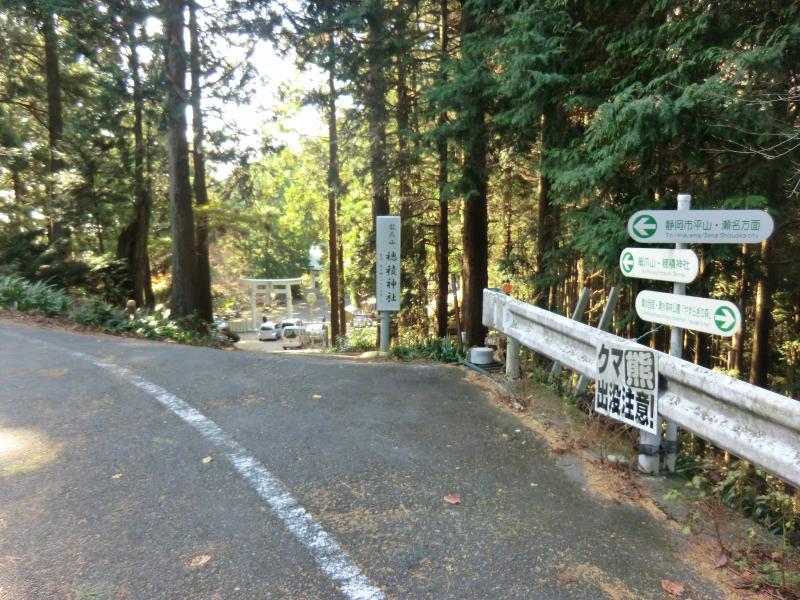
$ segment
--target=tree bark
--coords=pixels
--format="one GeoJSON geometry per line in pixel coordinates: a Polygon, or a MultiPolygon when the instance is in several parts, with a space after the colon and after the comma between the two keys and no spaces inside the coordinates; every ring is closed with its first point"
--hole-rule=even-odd
{"type": "MultiPolygon", "coordinates": [[[[449,216],[447,191],[449,162],[447,137],[441,132],[437,139],[438,169],[438,193],[437,256],[437,337],[443,337],[447,336],[448,316],[449,264],[449,239],[448,222],[449,216]]],[[[444,64],[448,57],[448,0],[440,0],[440,16],[439,31],[441,56],[440,61],[440,80],[444,83],[447,79],[444,64]]],[[[447,116],[446,111],[440,111],[437,121],[438,125],[441,129],[447,123],[447,116]]]]}
{"type": "MultiPolygon", "coordinates": [[[[538,192],[536,254],[535,276],[534,288],[536,292],[534,304],[541,307],[552,309],[555,301],[555,294],[549,282],[551,278],[546,267],[547,254],[552,249],[555,233],[553,208],[551,198],[551,184],[548,176],[542,170],[540,165],[538,192]]],[[[541,118],[540,150],[541,162],[544,162],[545,156],[551,141],[551,131],[554,126],[554,116],[551,111],[546,111],[541,118]]]]}
{"type": "Polygon", "coordinates": [[[752,342],[751,365],[749,379],[749,383],[766,388],[767,382],[769,351],[769,333],[772,320],[772,307],[770,275],[771,244],[769,239],[761,243],[760,258],[760,265],[757,278],[756,287],[755,311],[752,342]]]}
{"type": "Polygon", "coordinates": [[[193,139],[192,151],[194,171],[193,186],[196,204],[199,208],[196,221],[195,239],[197,268],[195,283],[195,298],[198,316],[207,322],[211,322],[213,313],[208,238],[208,216],[204,209],[208,204],[208,198],[204,149],[204,128],[201,103],[201,52],[195,0],[188,0],[189,8],[190,54],[191,92],[193,139]]]}
{"type": "MultiPolygon", "coordinates": [[[[344,280],[343,244],[340,231],[338,242],[337,257],[338,263],[339,285],[339,326],[341,335],[346,335],[347,331],[346,310],[345,311],[346,301],[346,292],[344,280]]],[[[341,201],[339,197],[337,200],[337,218],[341,217],[341,201]]]]}
{"type": "Polygon", "coordinates": [[[64,127],[61,92],[61,78],[59,61],[58,38],[55,29],[55,16],[51,7],[46,3],[40,3],[41,17],[40,30],[44,41],[46,89],[48,120],[48,176],[46,186],[48,205],[48,232],[50,241],[59,256],[66,257],[71,253],[70,231],[66,221],[66,209],[64,198],[59,198],[56,182],[59,173],[65,166],[61,154],[61,145],[64,127]]]}
{"type": "Polygon", "coordinates": [[[172,243],[172,274],[171,311],[174,318],[188,317],[198,309],[194,294],[197,262],[195,252],[194,223],[189,172],[188,146],[186,134],[187,125],[185,111],[187,96],[185,86],[186,64],[185,60],[183,0],[160,0],[165,39],[166,91],[166,111],[169,188],[172,243]]]}
{"type": "MultiPolygon", "coordinates": [[[[144,306],[152,309],[155,305],[151,279],[148,244],[152,199],[145,184],[144,171],[145,146],[143,132],[143,95],[140,75],[135,24],[130,22],[128,30],[129,56],[129,67],[133,84],[134,146],[134,219],[130,227],[130,250],[123,255],[128,261],[128,271],[133,289],[133,298],[139,307],[144,306]]],[[[120,251],[118,246],[117,256],[122,258],[120,251]]]]}
{"type": "Polygon", "coordinates": [[[335,342],[340,333],[339,308],[338,240],[337,221],[337,198],[339,190],[338,136],[336,118],[336,91],[334,75],[334,64],[335,40],[331,32],[328,41],[328,60],[327,64],[328,78],[328,128],[329,132],[328,147],[329,154],[327,180],[328,208],[328,228],[329,236],[328,241],[330,304],[330,321],[332,342],[335,342]]]}
{"type": "MultiPolygon", "coordinates": [[[[420,303],[419,277],[417,272],[419,244],[417,238],[412,194],[409,143],[411,107],[407,79],[407,46],[403,45],[397,56],[397,77],[396,82],[397,104],[396,112],[397,132],[397,150],[396,173],[400,206],[401,228],[401,256],[404,267],[401,271],[401,284],[403,302],[401,315],[404,326],[419,332],[418,314],[420,303]]],[[[406,15],[403,10],[396,11],[395,34],[400,44],[405,44],[407,34],[406,15]]]]}
{"type": "Polygon", "coordinates": [[[376,225],[375,217],[389,214],[388,175],[386,161],[386,133],[387,113],[385,101],[386,97],[385,61],[386,55],[384,50],[386,30],[385,11],[382,2],[373,2],[366,16],[368,31],[367,45],[368,79],[366,102],[369,136],[369,156],[371,183],[373,216],[373,238],[376,225]]]}
{"type": "MultiPolygon", "coordinates": [[[[464,206],[463,241],[464,260],[463,265],[463,308],[467,342],[468,346],[483,346],[487,329],[482,323],[482,298],[483,290],[488,284],[488,218],[487,209],[488,175],[487,161],[488,145],[488,133],[485,119],[486,107],[482,96],[483,90],[478,89],[473,91],[472,97],[464,100],[468,105],[467,116],[471,121],[464,148],[463,177],[465,185],[464,206]]],[[[468,7],[464,6],[462,17],[462,28],[465,36],[478,31],[479,27],[468,7]]],[[[483,56],[476,56],[476,68],[483,69],[483,56]]]]}

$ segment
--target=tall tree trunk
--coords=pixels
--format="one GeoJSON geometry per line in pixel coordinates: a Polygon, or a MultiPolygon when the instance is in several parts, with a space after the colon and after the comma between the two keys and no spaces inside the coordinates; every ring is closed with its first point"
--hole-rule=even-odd
{"type": "Polygon", "coordinates": [[[48,206],[48,231],[50,243],[54,246],[58,255],[67,257],[71,252],[70,231],[66,221],[66,213],[65,199],[58,197],[57,182],[58,174],[64,167],[64,162],[61,156],[61,145],[64,127],[62,106],[58,40],[55,28],[55,16],[49,3],[41,2],[41,33],[44,41],[46,89],[48,120],[48,175],[46,187],[48,206]]]}
{"type": "Polygon", "coordinates": [[[129,67],[133,83],[134,141],[134,195],[135,199],[131,251],[127,256],[129,273],[133,286],[133,298],[139,306],[145,306],[151,309],[155,306],[150,270],[148,243],[152,200],[145,183],[144,168],[145,147],[143,132],[143,96],[140,75],[135,24],[130,24],[128,33],[129,49],[129,67]]]}
{"type": "Polygon", "coordinates": [[[389,214],[388,175],[386,161],[386,133],[387,113],[385,101],[386,97],[386,80],[385,76],[386,58],[385,46],[386,24],[385,9],[382,2],[372,2],[366,17],[368,29],[367,47],[368,79],[366,102],[369,136],[369,158],[372,198],[373,238],[376,226],[375,217],[389,214]]]}
{"type": "MultiPolygon", "coordinates": [[[[468,346],[483,346],[487,329],[482,323],[482,300],[483,290],[488,284],[488,216],[487,212],[488,170],[487,166],[488,134],[485,118],[486,109],[480,82],[472,92],[471,97],[463,100],[468,106],[467,110],[470,129],[466,136],[464,148],[463,177],[465,184],[463,236],[464,259],[463,266],[463,308],[467,342],[468,346]]],[[[478,31],[479,27],[468,6],[464,6],[462,13],[462,28],[465,37],[478,31]]],[[[472,49],[475,68],[485,69],[483,58],[477,49],[472,49]]]]}
{"type": "Polygon", "coordinates": [[[767,383],[769,348],[769,333],[772,320],[772,304],[770,274],[771,244],[769,239],[761,243],[760,260],[756,284],[755,312],[752,342],[751,365],[749,379],[751,384],[766,387],[767,383]]]}
{"type": "Polygon", "coordinates": [[[401,313],[403,320],[403,325],[419,332],[416,313],[419,307],[418,274],[414,271],[418,265],[417,256],[418,247],[412,195],[409,143],[411,109],[407,79],[407,65],[408,55],[406,17],[405,11],[396,10],[395,33],[402,50],[397,54],[397,77],[396,81],[397,103],[396,113],[397,131],[397,150],[396,173],[400,206],[401,228],[401,255],[404,265],[401,273],[404,309],[401,313]]]}
{"type": "Polygon", "coordinates": [[[732,346],[729,355],[728,368],[735,371],[737,377],[742,377],[744,370],[744,352],[746,325],[747,323],[746,302],[748,290],[748,277],[747,260],[748,246],[742,243],[740,255],[737,260],[737,264],[739,273],[739,280],[737,284],[737,295],[738,305],[742,312],[742,325],[740,329],[732,338],[732,346]]]}
{"type": "MultiPolygon", "coordinates": [[[[346,312],[346,290],[344,280],[343,247],[341,231],[338,240],[337,258],[338,262],[339,286],[339,326],[341,335],[346,335],[347,331],[346,312]]],[[[337,206],[338,218],[341,218],[341,201],[339,197],[337,201],[337,206]]]]}
{"type": "Polygon", "coordinates": [[[198,212],[196,223],[196,237],[195,241],[197,265],[195,284],[195,298],[198,316],[207,322],[211,322],[213,310],[211,291],[211,281],[208,240],[208,215],[205,209],[208,203],[204,149],[204,128],[201,103],[201,63],[201,52],[196,14],[196,0],[188,0],[189,8],[191,94],[193,139],[192,151],[194,171],[193,186],[198,212]]]}
{"type": "MultiPolygon", "coordinates": [[[[540,307],[552,309],[555,302],[555,294],[552,285],[548,283],[551,279],[547,265],[547,254],[552,250],[555,238],[556,209],[553,205],[551,197],[551,183],[548,175],[543,172],[540,165],[538,192],[538,202],[536,224],[537,231],[535,276],[534,287],[536,291],[535,304],[540,307]]],[[[553,137],[553,130],[556,125],[554,110],[550,107],[541,117],[540,151],[542,164],[545,159],[553,137]]]]}
{"type": "MultiPolygon", "coordinates": [[[[704,367],[711,368],[711,359],[710,336],[699,332],[694,332],[694,340],[695,344],[694,351],[694,363],[704,367]]],[[[697,292],[701,297],[705,297],[708,293],[708,289],[706,274],[706,267],[705,254],[702,249],[699,254],[699,272],[697,282],[697,292]]]]}
{"type": "Polygon", "coordinates": [[[183,0],[160,0],[165,40],[165,61],[167,78],[166,111],[169,189],[172,243],[172,278],[171,305],[172,317],[179,318],[189,316],[197,310],[195,295],[195,280],[197,264],[195,251],[194,224],[189,171],[188,146],[186,134],[186,95],[185,80],[186,70],[184,34],[183,0]]]}
{"type": "MultiPolygon", "coordinates": [[[[436,305],[437,321],[437,337],[447,336],[448,314],[449,262],[448,216],[449,216],[447,190],[448,178],[448,146],[446,134],[439,133],[437,140],[438,168],[438,213],[437,236],[437,301],[436,305]]],[[[448,0],[440,0],[440,16],[439,31],[441,56],[440,61],[440,78],[443,84],[447,78],[444,65],[448,57],[448,0]]],[[[447,116],[446,111],[440,111],[438,118],[438,125],[441,129],[447,123],[447,116]]]]}
{"type": "Polygon", "coordinates": [[[334,74],[334,63],[335,42],[332,32],[328,40],[329,53],[327,66],[328,76],[328,116],[329,142],[328,147],[329,155],[327,179],[328,197],[328,243],[331,335],[333,343],[341,333],[339,315],[339,307],[340,303],[339,294],[337,208],[337,200],[339,189],[338,136],[336,118],[336,92],[334,74]]]}

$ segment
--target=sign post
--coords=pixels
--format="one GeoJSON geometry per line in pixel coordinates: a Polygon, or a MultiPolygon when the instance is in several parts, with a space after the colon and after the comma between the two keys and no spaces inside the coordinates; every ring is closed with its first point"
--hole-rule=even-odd
{"type": "Polygon", "coordinates": [[[376,308],[380,315],[380,352],[388,352],[390,338],[389,333],[391,312],[396,312],[400,310],[401,289],[401,256],[400,235],[401,221],[399,216],[377,216],[376,224],[376,308]]]}
{"type": "MultiPolygon", "coordinates": [[[[644,320],[670,326],[670,355],[682,358],[684,328],[727,337],[734,335],[741,327],[742,319],[738,308],[732,302],[686,296],[686,284],[694,280],[699,271],[699,261],[694,253],[686,249],[688,243],[741,244],[760,243],[768,238],[774,230],[774,221],[768,213],[758,210],[691,210],[691,194],[678,194],[677,210],[643,210],[635,213],[628,219],[627,230],[632,239],[641,243],[675,243],[675,249],[626,248],[620,256],[620,268],[625,276],[673,282],[673,294],[644,290],[636,297],[636,313],[644,320]]],[[[640,435],[639,467],[644,472],[657,474],[659,466],[659,449],[664,448],[667,470],[674,472],[677,449],[677,427],[674,423],[666,422],[666,439],[661,443],[659,430],[651,432],[643,430],[640,435]]]]}
{"type": "MultiPolygon", "coordinates": [[[[678,437],[677,425],[669,420],[666,427],[666,438],[664,442],[665,458],[666,465],[668,472],[674,472],[675,468],[677,453],[678,437]]],[[[682,328],[672,326],[670,334],[670,355],[675,356],[677,358],[682,358],[684,331],[682,328]]],[[[677,198],[677,208],[678,212],[687,211],[691,209],[691,194],[679,194],[677,198]]],[[[673,285],[673,295],[686,296],[686,282],[675,282],[673,285]]],[[[675,248],[675,252],[686,251],[686,244],[682,243],[676,243],[675,248]]]]}

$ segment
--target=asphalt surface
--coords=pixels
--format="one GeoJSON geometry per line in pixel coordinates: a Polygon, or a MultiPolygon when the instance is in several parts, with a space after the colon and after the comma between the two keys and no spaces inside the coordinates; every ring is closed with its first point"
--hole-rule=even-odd
{"type": "Polygon", "coordinates": [[[592,497],[549,456],[542,443],[512,416],[492,406],[460,368],[422,364],[367,363],[327,356],[230,352],[102,336],[85,335],[0,323],[0,598],[210,598],[339,598],[348,596],[310,544],[226,456],[226,450],[187,420],[154,398],[151,384],[193,407],[260,464],[334,541],[363,577],[388,598],[664,598],[662,578],[684,583],[689,599],[718,597],[712,586],[685,564],[664,528],[643,510],[592,497]],[[448,493],[460,496],[460,506],[442,502],[448,493]],[[99,366],[92,361],[124,367],[127,371],[99,366]]]}

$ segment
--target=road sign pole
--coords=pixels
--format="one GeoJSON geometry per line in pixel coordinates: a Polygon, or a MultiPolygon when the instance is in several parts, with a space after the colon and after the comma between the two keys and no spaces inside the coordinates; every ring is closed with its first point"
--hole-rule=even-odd
{"type": "Polygon", "coordinates": [[[389,333],[391,312],[387,311],[381,312],[380,337],[380,352],[389,353],[389,345],[390,337],[389,333]]]}
{"type": "MultiPolygon", "coordinates": [[[[658,473],[660,465],[660,451],[662,444],[660,435],[656,435],[641,430],[640,434],[639,467],[642,472],[654,474],[658,473]]],[[[666,467],[669,472],[674,472],[677,452],[677,424],[667,421],[666,426],[666,435],[663,445],[666,456],[666,467]]],[[[678,358],[682,356],[684,329],[672,326],[671,330],[670,345],[670,354],[678,358]]],[[[691,210],[691,194],[679,194],[677,201],[677,210],[691,210]]],[[[673,287],[673,294],[683,296],[687,293],[685,283],[674,282],[673,287]]],[[[681,250],[686,248],[686,244],[676,242],[675,249],[681,250]]],[[[645,227],[646,223],[642,222],[639,229],[645,227]]]]}
{"type": "MultiPolygon", "coordinates": [[[[668,421],[666,425],[666,438],[664,444],[666,459],[666,467],[669,472],[674,472],[678,447],[678,437],[677,426],[674,422],[668,421]]],[[[684,329],[671,326],[670,349],[670,354],[677,358],[682,358],[683,343],[684,335],[684,329]]],[[[691,194],[679,194],[677,200],[677,208],[679,211],[691,209],[691,194]]],[[[685,283],[676,283],[673,284],[673,294],[678,295],[686,295],[686,287],[685,283]]],[[[675,249],[685,249],[687,244],[679,243],[675,243],[675,249]]]]}

